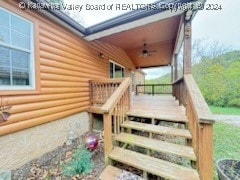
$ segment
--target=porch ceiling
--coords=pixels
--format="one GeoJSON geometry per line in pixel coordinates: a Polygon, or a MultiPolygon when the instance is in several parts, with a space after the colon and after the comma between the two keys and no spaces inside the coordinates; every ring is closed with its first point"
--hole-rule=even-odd
{"type": "Polygon", "coordinates": [[[180,20],[181,22],[181,16],[175,16],[170,18],[162,20],[142,26],[128,30],[106,36],[99,39],[99,40],[116,46],[121,48],[126,51],[132,60],[136,67],[151,67],[167,65],[171,63],[173,53],[178,31],[180,20]],[[151,53],[151,56],[145,57],[139,57],[140,53],[142,52],[144,43],[148,44],[147,45],[147,50],[156,50],[156,52],[151,53]]]}

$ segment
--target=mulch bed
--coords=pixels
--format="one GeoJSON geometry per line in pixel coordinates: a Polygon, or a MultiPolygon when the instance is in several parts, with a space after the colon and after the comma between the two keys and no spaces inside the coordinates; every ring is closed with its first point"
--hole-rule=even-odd
{"type": "MultiPolygon", "coordinates": [[[[93,151],[92,161],[94,165],[94,166],[92,170],[89,174],[85,175],[79,175],[68,177],[63,175],[62,169],[61,166],[64,162],[66,162],[70,159],[72,155],[72,151],[78,147],[83,141],[82,140],[84,136],[81,137],[76,139],[75,139],[72,144],[68,146],[65,144],[62,146],[58,147],[54,150],[51,152],[47,153],[41,157],[37,159],[33,160],[28,163],[17,169],[12,171],[12,179],[15,180],[34,180],[38,179],[39,180],[43,179],[60,180],[70,180],[68,179],[75,180],[79,179],[84,180],[97,180],[104,168],[103,142],[101,140],[99,144],[99,145],[97,149],[93,151]]],[[[99,133],[95,133],[100,139],[100,135],[99,133]]]]}

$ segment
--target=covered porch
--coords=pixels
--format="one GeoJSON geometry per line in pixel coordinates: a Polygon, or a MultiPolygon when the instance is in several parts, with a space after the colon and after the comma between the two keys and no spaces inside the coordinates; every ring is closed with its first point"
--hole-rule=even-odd
{"type": "Polygon", "coordinates": [[[115,161],[123,163],[137,168],[143,171],[143,177],[147,180],[147,173],[154,174],[160,177],[164,177],[176,179],[180,176],[189,179],[202,179],[202,176],[208,177],[212,177],[212,145],[213,141],[212,136],[212,125],[211,114],[206,103],[191,74],[186,75],[170,85],[172,90],[172,94],[148,95],[133,95],[131,89],[131,78],[115,79],[107,79],[91,80],[90,85],[91,105],[89,109],[90,116],[94,113],[103,114],[104,144],[105,160],[107,167],[100,178],[105,179],[116,177],[121,171],[116,170],[113,165],[115,161]],[[132,145],[142,147],[146,149],[161,152],[168,153],[186,158],[191,162],[191,168],[160,160],[149,155],[135,154],[135,152],[127,150],[128,145],[132,145]],[[180,137],[185,139],[186,145],[177,145],[170,143],[158,141],[152,137],[157,134],[164,135],[169,135],[177,138],[180,137]],[[132,130],[135,130],[149,133],[149,138],[136,136],[132,130]],[[167,127],[163,126],[158,122],[168,122],[181,125],[176,127],[167,127]],[[143,162],[138,162],[139,155],[143,157],[143,162]],[[150,165],[146,166],[144,162],[149,162],[150,165]],[[139,122],[139,119],[145,119],[144,121],[139,122]],[[123,158],[119,154],[125,154],[123,158]],[[118,145],[114,142],[121,142],[118,145]],[[170,168],[172,173],[168,173],[170,168]],[[200,173],[201,169],[206,169],[200,173]],[[153,162],[158,165],[151,164],[153,162]]]}
{"type": "MultiPolygon", "coordinates": [[[[171,82],[165,85],[161,84],[157,85],[153,84],[140,84],[132,81],[131,76],[133,69],[127,69],[121,68],[121,74],[126,75],[122,78],[104,79],[94,79],[90,80],[90,105],[89,109],[90,117],[95,113],[103,115],[104,148],[106,168],[99,179],[113,179],[122,171],[116,168],[114,162],[119,162],[136,168],[142,170],[144,179],[148,179],[148,174],[152,174],[167,179],[212,179],[213,171],[213,164],[212,149],[213,145],[212,134],[212,121],[211,114],[205,101],[191,73],[191,48],[192,38],[191,23],[196,11],[183,11],[179,10],[172,12],[167,10],[163,10],[152,14],[145,14],[141,12],[134,12],[111,19],[100,25],[96,25],[90,28],[91,35],[84,37],[90,41],[101,41],[113,45],[117,48],[121,48],[130,59],[135,69],[158,67],[171,67],[171,82]],[[186,158],[190,161],[190,167],[183,166],[154,157],[149,152],[156,151],[175,155],[186,158]],[[168,142],[163,142],[153,138],[155,134],[160,135],[168,135],[176,137],[183,137],[186,144],[178,145],[168,142]],[[158,121],[164,121],[183,125],[184,128],[174,127],[166,127],[159,125],[158,121]],[[134,150],[128,149],[129,145],[139,146],[145,149],[146,153],[140,153],[134,150]],[[134,134],[135,130],[148,133],[148,137],[144,137],[134,134]],[[141,122],[137,121],[140,119],[146,119],[141,122]]],[[[102,59],[107,59],[114,61],[106,56],[106,52],[103,48],[100,54],[102,59]]],[[[110,70],[109,77],[115,77],[113,68],[110,65],[110,70]]]]}

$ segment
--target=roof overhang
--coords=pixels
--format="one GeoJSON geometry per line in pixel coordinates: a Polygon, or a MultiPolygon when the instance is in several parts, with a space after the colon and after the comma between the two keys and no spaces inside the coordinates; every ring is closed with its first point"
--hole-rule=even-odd
{"type": "MultiPolygon", "coordinates": [[[[189,3],[195,4],[197,1],[201,2],[207,0],[159,0],[155,2],[150,4],[155,6],[153,7],[158,7],[157,9],[147,10],[146,9],[140,10],[142,9],[132,11],[114,18],[105,21],[87,28],[86,31],[85,35],[87,36],[95,34],[115,27],[119,27],[121,25],[131,23],[144,18],[149,17],[153,18],[154,16],[152,15],[156,15],[160,13],[168,11],[167,14],[170,10],[171,13],[176,13],[177,10],[179,14],[180,7],[182,4],[185,8],[188,2],[189,3]]],[[[161,14],[162,17],[165,14],[161,14]]],[[[146,5],[147,7],[147,2],[146,5]]]]}
{"type": "Polygon", "coordinates": [[[177,39],[178,32],[180,28],[182,21],[182,15],[184,14],[184,10],[179,9],[175,11],[167,10],[130,22],[106,29],[84,37],[89,41],[99,40],[106,43],[114,45],[121,48],[126,51],[129,56],[132,60],[135,66],[143,68],[150,67],[163,66],[171,64],[172,58],[172,54],[174,53],[174,49],[177,39]],[[148,50],[157,50],[153,53],[148,57],[141,57],[139,56],[143,49],[143,44],[146,42],[148,50]]]}
{"type": "MultiPolygon", "coordinates": [[[[61,11],[53,11],[49,9],[40,12],[56,22],[62,25],[78,35],[89,41],[100,40],[119,47],[126,51],[133,61],[136,67],[150,67],[170,65],[175,54],[179,52],[183,41],[184,33],[184,28],[183,23],[184,19],[183,14],[186,12],[182,8],[172,9],[160,8],[160,9],[148,11],[140,10],[132,11],[123,15],[111,19],[88,28],[85,28],[69,17],[61,11]],[[150,57],[139,59],[139,53],[141,52],[144,43],[147,43],[148,48],[156,49],[158,52],[150,57]]],[[[191,3],[205,3],[206,0],[200,0],[196,1],[192,0],[162,0],[155,3],[155,4],[166,3],[176,4],[191,3]]],[[[29,3],[29,1],[37,3],[38,2],[46,3],[46,0],[22,0],[29,3]]],[[[196,14],[197,10],[195,10],[193,16],[196,14]]]]}
{"type": "MultiPolygon", "coordinates": [[[[121,48],[127,52],[127,53],[133,61],[134,65],[141,68],[163,66],[171,65],[173,61],[174,54],[178,54],[181,48],[184,36],[184,16],[186,11],[180,8],[175,10],[169,9],[162,9],[157,12],[152,12],[148,14],[144,14],[143,12],[131,12],[92,27],[87,30],[87,34],[84,38],[89,41],[99,40],[116,46],[121,48]],[[145,42],[148,46],[148,50],[156,50],[157,52],[148,57],[138,57],[143,49],[143,45],[145,42]]],[[[183,3],[192,2],[193,4],[197,3],[190,0],[180,1],[170,1],[170,0],[164,3],[183,3]]],[[[206,0],[199,0],[198,2],[204,3],[206,0]]],[[[196,11],[192,14],[195,15],[196,11]]]]}

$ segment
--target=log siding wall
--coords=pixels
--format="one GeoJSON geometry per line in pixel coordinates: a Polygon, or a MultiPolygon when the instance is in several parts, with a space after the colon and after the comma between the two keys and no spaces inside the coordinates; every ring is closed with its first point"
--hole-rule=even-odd
{"type": "Polygon", "coordinates": [[[109,59],[113,60],[125,67],[127,76],[135,67],[132,62],[125,52],[121,49],[99,41],[89,42],[78,36],[72,33],[63,27],[49,20],[45,17],[33,11],[26,10],[24,11],[20,10],[17,3],[12,1],[1,1],[0,6],[21,16],[33,22],[35,27],[35,48],[36,76],[36,84],[38,88],[34,91],[23,92],[17,91],[0,91],[0,97],[2,97],[4,102],[8,102],[12,107],[10,111],[11,116],[8,121],[0,124],[0,136],[13,132],[21,130],[52,121],[84,111],[86,111],[89,105],[89,87],[88,80],[103,77],[109,77],[109,59]],[[102,59],[97,55],[101,52],[105,55],[106,59],[102,59]]]}

